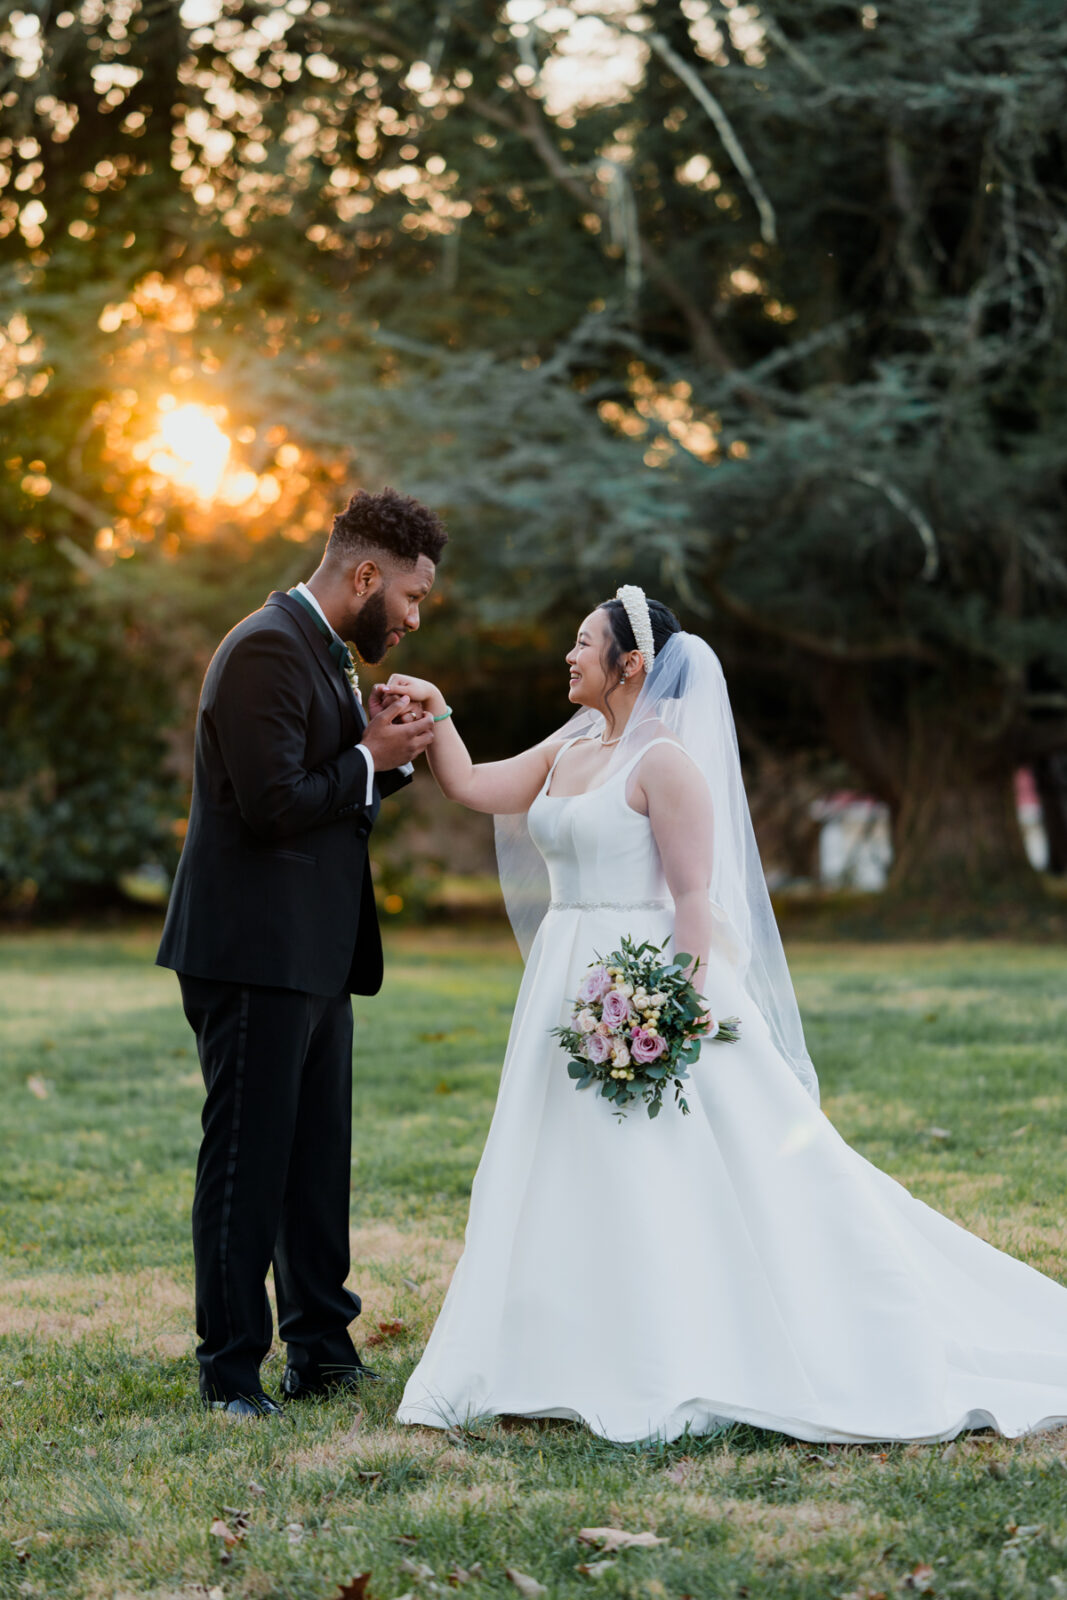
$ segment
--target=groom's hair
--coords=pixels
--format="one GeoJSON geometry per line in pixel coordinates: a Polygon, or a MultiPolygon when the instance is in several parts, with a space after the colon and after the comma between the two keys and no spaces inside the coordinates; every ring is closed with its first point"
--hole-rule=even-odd
{"type": "Polygon", "coordinates": [[[324,559],[346,565],[376,552],[388,554],[401,565],[412,566],[424,554],[436,565],[448,537],[443,525],[434,512],[413,498],[388,487],[376,493],[360,490],[353,495],[345,509],[335,516],[324,559]]]}

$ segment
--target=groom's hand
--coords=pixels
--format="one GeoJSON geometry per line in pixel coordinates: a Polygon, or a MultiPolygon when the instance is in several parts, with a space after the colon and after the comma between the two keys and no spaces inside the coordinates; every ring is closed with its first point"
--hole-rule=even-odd
{"type": "Polygon", "coordinates": [[[362,741],[372,754],[376,770],[381,771],[391,770],[413,760],[426,749],[433,739],[434,723],[432,714],[417,711],[412,721],[401,720],[409,714],[409,702],[406,696],[401,697],[372,714],[362,741]]]}
{"type": "Polygon", "coordinates": [[[434,714],[447,712],[447,705],[441,690],[432,682],[400,673],[392,673],[384,687],[387,695],[403,694],[408,697],[412,703],[434,714]]]}
{"type": "Polygon", "coordinates": [[[375,683],[371,689],[366,704],[368,718],[372,719],[376,717],[399,697],[397,692],[389,689],[385,683],[375,683]]]}
{"type": "MultiPolygon", "coordinates": [[[[374,684],[367,701],[367,717],[372,720],[397,702],[401,697],[401,692],[385,684],[374,684]]],[[[404,696],[407,703],[399,720],[403,722],[411,722],[422,714],[422,708],[412,704],[410,696],[404,696]]]]}

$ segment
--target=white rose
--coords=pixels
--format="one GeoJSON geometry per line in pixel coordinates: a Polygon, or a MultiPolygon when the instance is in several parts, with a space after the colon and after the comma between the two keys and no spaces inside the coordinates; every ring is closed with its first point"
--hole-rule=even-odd
{"type": "Polygon", "coordinates": [[[634,986],[628,982],[621,982],[616,984],[617,991],[628,998],[632,997],[634,992],[634,986]]]}
{"type": "Polygon", "coordinates": [[[584,1034],[593,1033],[596,1029],[598,1020],[595,1014],[590,1008],[586,1007],[574,1015],[574,1026],[584,1034]]]}
{"type": "Polygon", "coordinates": [[[633,1003],[636,1009],[643,1011],[647,1009],[651,1003],[649,995],[643,988],[638,988],[633,995],[633,1003]]]}
{"type": "Polygon", "coordinates": [[[613,1050],[612,1057],[618,1067],[625,1068],[630,1064],[630,1053],[626,1045],[620,1044],[613,1050]]]}

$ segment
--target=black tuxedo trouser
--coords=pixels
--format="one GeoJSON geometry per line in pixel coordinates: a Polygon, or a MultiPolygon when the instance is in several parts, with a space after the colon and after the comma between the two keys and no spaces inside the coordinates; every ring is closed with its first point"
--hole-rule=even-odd
{"type": "Polygon", "coordinates": [[[272,1262],[281,1335],[288,1345],[288,1359],[310,1383],[356,1363],[347,1324],[360,1312],[360,1300],[344,1287],[349,1270],[352,1016],[349,994],[326,998],[280,988],[234,984],[179,974],[184,1010],[196,1037],[206,1090],[192,1217],[201,1393],[208,1399],[228,1399],[260,1390],[259,1366],[271,1346],[273,1324],[264,1281],[272,1262]]]}

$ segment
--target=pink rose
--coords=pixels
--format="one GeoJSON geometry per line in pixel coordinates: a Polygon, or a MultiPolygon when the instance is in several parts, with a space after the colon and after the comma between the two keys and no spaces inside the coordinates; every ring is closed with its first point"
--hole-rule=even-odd
{"type": "Polygon", "coordinates": [[[629,999],[624,995],[613,989],[604,998],[602,1009],[602,1020],[614,1029],[621,1026],[633,1012],[629,999]]]}
{"type": "Polygon", "coordinates": [[[612,981],[604,965],[596,965],[590,969],[579,988],[578,999],[581,1004],[588,1004],[598,1002],[608,991],[611,987],[612,981]]]}
{"type": "Polygon", "coordinates": [[[583,1041],[583,1050],[587,1059],[595,1065],[603,1064],[611,1053],[611,1047],[607,1038],[599,1033],[594,1033],[587,1036],[583,1041]]]}
{"type": "Polygon", "coordinates": [[[642,1064],[653,1063],[666,1049],[666,1042],[662,1036],[650,1034],[641,1027],[637,1027],[632,1031],[630,1048],[633,1059],[642,1064]]]}

